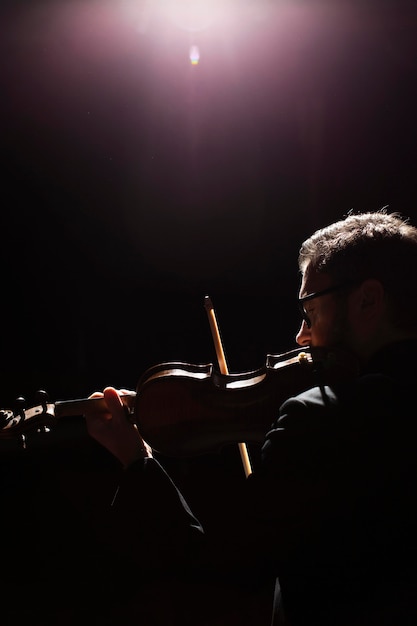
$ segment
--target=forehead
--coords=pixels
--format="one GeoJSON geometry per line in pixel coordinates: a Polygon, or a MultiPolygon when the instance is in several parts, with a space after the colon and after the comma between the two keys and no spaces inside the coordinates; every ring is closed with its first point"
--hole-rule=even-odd
{"type": "Polygon", "coordinates": [[[333,285],[333,279],[329,274],[325,273],[317,273],[312,266],[307,266],[302,277],[301,285],[300,286],[299,297],[304,297],[312,293],[324,290],[333,285]]]}

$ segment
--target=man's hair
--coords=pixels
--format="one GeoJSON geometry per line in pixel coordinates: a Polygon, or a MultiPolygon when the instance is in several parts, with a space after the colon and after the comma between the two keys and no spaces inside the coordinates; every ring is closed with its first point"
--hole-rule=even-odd
{"type": "Polygon", "coordinates": [[[417,229],[398,213],[389,213],[385,208],[378,211],[354,214],[350,213],[343,219],[318,230],[301,245],[298,261],[300,271],[304,273],[307,266],[311,266],[316,273],[327,273],[333,278],[336,284],[349,283],[360,283],[369,278],[378,279],[383,285],[391,314],[391,320],[397,327],[408,330],[417,326],[417,229]]]}

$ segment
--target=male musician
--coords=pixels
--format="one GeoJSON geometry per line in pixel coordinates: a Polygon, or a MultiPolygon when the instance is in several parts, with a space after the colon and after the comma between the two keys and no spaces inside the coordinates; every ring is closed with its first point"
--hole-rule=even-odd
{"type": "Polygon", "coordinates": [[[414,359],[417,343],[417,229],[396,214],[383,211],[351,215],[314,233],[301,247],[299,257],[301,277],[299,304],[303,320],[296,340],[301,346],[327,348],[331,354],[346,355],[355,366],[351,374],[331,384],[314,387],[283,402],[263,444],[261,465],[246,479],[245,490],[227,513],[219,509],[217,527],[206,529],[197,519],[134,425],[127,421],[118,391],[110,387],[103,391],[109,413],[86,415],[88,432],[119,460],[124,469],[115,498],[97,529],[107,547],[133,565],[142,585],[160,570],[166,582],[177,580],[172,620],[164,624],[270,624],[270,617],[255,619],[249,608],[239,612],[234,600],[245,596],[248,601],[277,578],[273,623],[295,626],[376,626],[417,624],[417,507],[415,503],[417,480],[417,421],[411,401],[417,380],[414,359]],[[214,608],[224,606],[223,616],[214,608]]]}

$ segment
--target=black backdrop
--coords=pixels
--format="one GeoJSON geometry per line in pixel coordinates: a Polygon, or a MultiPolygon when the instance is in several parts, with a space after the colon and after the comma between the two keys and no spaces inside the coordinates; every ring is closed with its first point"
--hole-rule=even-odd
{"type": "MultiPolygon", "coordinates": [[[[109,384],[133,388],[144,369],[161,361],[212,362],[216,357],[203,302],[207,293],[214,301],[230,372],[250,371],[264,365],[266,354],[292,349],[299,320],[295,303],[298,286],[297,254],[300,241],[314,230],[354,210],[376,210],[386,205],[417,222],[415,159],[416,143],[415,98],[417,13],[414,1],[234,0],[223,3],[183,3],[105,0],[18,1],[2,3],[1,70],[1,288],[2,296],[0,406],[11,407],[19,394],[34,404],[36,389],[46,389],[53,400],[82,397],[109,384]],[[190,46],[199,46],[199,64],[190,64],[190,46]]],[[[13,576],[19,577],[20,558],[39,575],[39,550],[47,576],[64,553],[67,557],[83,532],[74,533],[73,493],[83,502],[84,490],[95,484],[96,468],[112,468],[112,462],[86,438],[82,420],[70,420],[26,449],[2,441],[3,531],[10,541],[13,576]],[[71,549],[62,541],[52,568],[44,553],[51,535],[60,537],[71,526],[71,549]],[[35,556],[27,553],[27,523],[36,528],[35,556]]],[[[205,511],[205,494],[216,487],[221,497],[243,476],[235,448],[227,454],[189,462],[166,460],[198,510],[205,511]]]]}

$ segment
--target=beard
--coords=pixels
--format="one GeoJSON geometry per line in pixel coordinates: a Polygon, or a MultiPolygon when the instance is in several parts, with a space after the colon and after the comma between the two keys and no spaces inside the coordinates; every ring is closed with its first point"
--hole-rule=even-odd
{"type": "Polygon", "coordinates": [[[355,342],[351,324],[349,319],[347,301],[344,299],[340,301],[330,333],[329,338],[329,346],[330,348],[346,350],[354,350],[354,346],[355,342]]]}
{"type": "Polygon", "coordinates": [[[339,374],[342,379],[346,377],[356,376],[361,370],[360,348],[349,316],[348,305],[347,301],[344,297],[340,302],[326,342],[326,349],[328,357],[339,374]]]}

